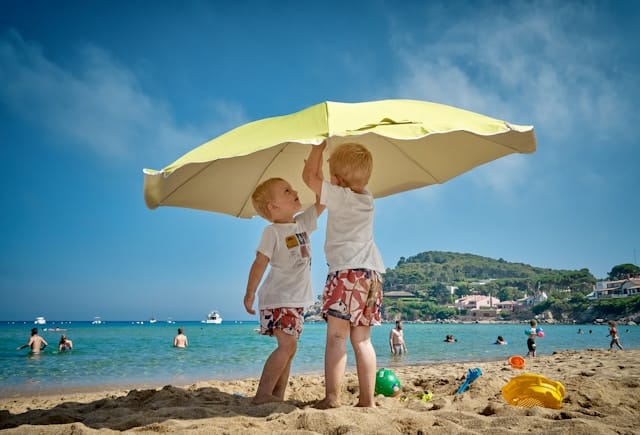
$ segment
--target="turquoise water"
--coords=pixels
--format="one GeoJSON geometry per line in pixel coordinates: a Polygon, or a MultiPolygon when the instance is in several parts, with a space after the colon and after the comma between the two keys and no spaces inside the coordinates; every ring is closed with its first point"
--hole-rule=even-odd
{"type": "MultiPolygon", "coordinates": [[[[275,346],[275,339],[259,335],[255,330],[257,322],[224,322],[220,325],[205,325],[198,322],[157,323],[141,325],[122,321],[93,326],[90,322],[48,323],[48,329],[59,325],[74,343],[73,352],[57,353],[57,343],[62,332],[42,331],[41,335],[50,343],[41,355],[29,356],[27,348],[18,352],[14,349],[26,342],[34,325],[30,322],[11,324],[3,321],[0,325],[0,396],[99,387],[133,387],[145,385],[188,384],[200,380],[259,377],[265,360],[275,346]],[[172,341],[179,325],[184,328],[190,344],[186,349],[173,349],[172,341]]],[[[452,361],[474,361],[507,359],[511,354],[526,355],[525,324],[403,324],[409,353],[399,358],[389,354],[388,337],[392,324],[386,324],[372,329],[372,338],[378,359],[378,368],[452,361]],[[493,345],[497,335],[501,335],[510,343],[506,346],[493,345]],[[446,334],[452,334],[459,340],[455,343],[443,343],[446,334]]],[[[538,341],[538,355],[547,355],[556,350],[598,348],[609,348],[608,327],[595,325],[543,325],[546,336],[538,341]],[[576,334],[581,327],[586,333],[576,334]]],[[[323,371],[324,347],[326,327],[324,323],[307,323],[292,368],[292,374],[319,373],[323,371]]],[[[619,326],[621,341],[625,348],[640,348],[640,326],[619,326]]],[[[353,354],[349,351],[348,366],[354,367],[353,354]]]]}

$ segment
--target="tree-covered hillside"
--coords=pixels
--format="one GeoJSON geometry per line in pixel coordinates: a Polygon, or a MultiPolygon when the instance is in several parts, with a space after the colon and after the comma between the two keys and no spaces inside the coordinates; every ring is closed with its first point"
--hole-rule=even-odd
{"type": "Polygon", "coordinates": [[[415,297],[441,304],[451,303],[454,297],[460,297],[471,293],[490,294],[502,300],[514,300],[541,291],[550,294],[554,292],[578,292],[584,294],[590,292],[596,280],[588,269],[574,270],[558,270],[543,268],[470,254],[434,251],[428,251],[406,258],[402,257],[394,269],[388,269],[384,277],[384,292],[403,291],[412,293],[415,297]],[[457,287],[452,297],[451,286],[457,287]]]}
{"type": "MultiPolygon", "coordinates": [[[[560,270],[543,268],[470,254],[434,251],[428,251],[406,258],[402,257],[395,268],[388,269],[384,277],[384,298],[382,313],[384,319],[390,321],[398,318],[411,321],[455,318],[466,313],[453,307],[454,300],[468,294],[492,295],[502,301],[513,301],[529,296],[539,296],[543,292],[548,296],[547,300],[511,311],[502,309],[495,317],[504,320],[523,320],[544,313],[559,321],[585,323],[600,319],[620,319],[640,322],[640,296],[628,298],[593,300],[586,297],[593,289],[596,280],[588,269],[572,270],[560,270]]],[[[609,274],[610,278],[623,279],[640,273],[640,268],[634,265],[625,264],[614,266],[609,274]]],[[[313,317],[320,318],[321,301],[306,313],[313,317]]]]}

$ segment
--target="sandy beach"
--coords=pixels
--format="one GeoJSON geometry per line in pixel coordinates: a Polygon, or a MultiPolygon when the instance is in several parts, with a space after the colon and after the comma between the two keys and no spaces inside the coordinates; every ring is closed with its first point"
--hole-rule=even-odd
{"type": "Polygon", "coordinates": [[[292,376],[285,402],[252,406],[250,401],[257,385],[257,379],[230,381],[208,381],[184,386],[43,395],[0,399],[0,430],[8,434],[69,434],[129,432],[136,433],[232,434],[273,433],[306,434],[542,434],[635,434],[640,426],[640,412],[636,409],[640,399],[640,350],[611,351],[597,349],[581,351],[562,351],[552,355],[526,359],[525,370],[515,370],[505,361],[439,364],[393,368],[402,384],[401,394],[394,398],[378,396],[376,409],[355,408],[358,390],[356,374],[348,371],[343,387],[342,408],[318,411],[312,405],[323,396],[323,377],[319,375],[292,376]],[[510,379],[524,373],[535,373],[563,384],[567,391],[560,409],[537,407],[526,408],[511,405],[502,397],[501,389],[510,379]],[[483,373],[463,394],[456,394],[469,369],[480,367],[483,373]],[[426,402],[420,399],[427,390],[434,396],[426,402]]]}

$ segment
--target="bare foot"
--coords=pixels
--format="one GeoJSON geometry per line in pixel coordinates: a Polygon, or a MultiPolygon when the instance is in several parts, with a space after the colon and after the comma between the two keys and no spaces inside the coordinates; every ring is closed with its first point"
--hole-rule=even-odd
{"type": "Polygon", "coordinates": [[[335,401],[330,400],[326,398],[324,398],[315,404],[313,407],[317,409],[329,409],[336,408],[340,407],[340,403],[335,401]]]}
{"type": "Polygon", "coordinates": [[[251,403],[254,405],[258,405],[266,403],[277,402],[281,402],[284,400],[280,398],[272,395],[267,395],[265,396],[255,396],[252,401],[251,403]]]}
{"type": "Polygon", "coordinates": [[[376,408],[376,406],[375,402],[367,403],[362,403],[358,402],[355,406],[356,407],[363,407],[372,408],[376,408]]]}

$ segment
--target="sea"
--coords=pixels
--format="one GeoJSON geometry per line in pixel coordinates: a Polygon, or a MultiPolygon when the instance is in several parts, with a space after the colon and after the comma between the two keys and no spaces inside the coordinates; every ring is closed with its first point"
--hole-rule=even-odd
{"type": "MultiPolygon", "coordinates": [[[[0,322],[0,397],[8,397],[78,391],[92,391],[115,388],[146,388],[167,385],[188,385],[199,381],[259,378],[264,362],[276,345],[276,338],[259,335],[257,321],[225,321],[221,324],[204,324],[198,321],[155,322],[105,322],[96,326],[89,321],[49,322],[39,328],[50,346],[38,355],[31,355],[27,349],[15,350],[28,340],[34,322],[0,322]],[[178,327],[183,327],[190,345],[183,349],[173,348],[172,343],[178,327]],[[58,353],[57,344],[62,333],[75,343],[72,351],[58,353]]],[[[376,351],[378,369],[446,362],[505,361],[512,355],[527,355],[525,328],[528,324],[466,324],[406,323],[402,324],[409,353],[396,357],[389,352],[388,337],[394,324],[388,323],[372,328],[372,340],[376,351]],[[506,346],[494,344],[499,334],[509,342],[506,346]],[[457,341],[449,344],[443,340],[450,333],[457,341]]],[[[538,338],[538,355],[548,355],[560,350],[607,349],[610,341],[607,325],[565,325],[543,324],[544,338],[538,338]]],[[[291,375],[323,373],[326,326],[324,322],[312,323],[307,322],[292,367],[291,375]]],[[[626,349],[640,349],[640,327],[619,325],[620,341],[626,349]]],[[[348,345],[348,370],[354,370],[355,358],[348,345]]]]}

